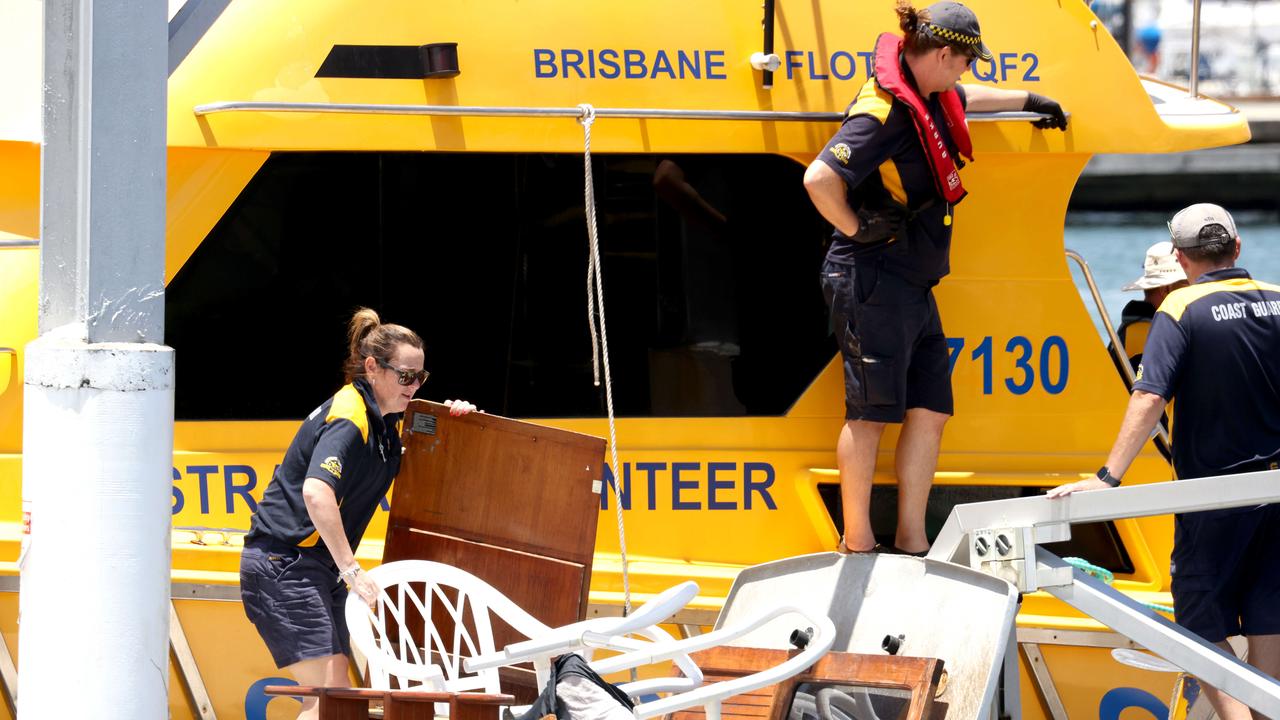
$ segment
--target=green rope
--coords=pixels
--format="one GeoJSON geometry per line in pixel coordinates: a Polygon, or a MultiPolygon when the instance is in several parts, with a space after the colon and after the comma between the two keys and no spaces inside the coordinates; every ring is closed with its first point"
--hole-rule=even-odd
{"type": "MultiPolygon", "coordinates": [[[[1112,585],[1114,581],[1114,573],[1107,569],[1091,563],[1084,559],[1076,557],[1066,557],[1063,561],[1082,572],[1098,579],[1108,585],[1112,585]]],[[[1153,603],[1142,603],[1149,608],[1161,612],[1172,614],[1175,610],[1171,607],[1153,603]]]]}

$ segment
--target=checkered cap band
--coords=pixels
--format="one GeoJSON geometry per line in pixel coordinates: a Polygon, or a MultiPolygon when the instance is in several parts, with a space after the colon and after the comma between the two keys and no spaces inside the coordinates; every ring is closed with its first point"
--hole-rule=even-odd
{"type": "Polygon", "coordinates": [[[940,39],[950,42],[974,46],[978,45],[981,41],[980,37],[966,34],[930,23],[924,23],[921,27],[926,30],[931,35],[940,39]]]}

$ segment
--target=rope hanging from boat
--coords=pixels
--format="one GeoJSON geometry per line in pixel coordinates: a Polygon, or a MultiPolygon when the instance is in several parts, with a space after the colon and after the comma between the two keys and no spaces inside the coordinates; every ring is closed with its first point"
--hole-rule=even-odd
{"type": "Polygon", "coordinates": [[[630,590],[620,483],[617,477],[621,467],[618,460],[616,433],[603,294],[602,270],[599,252],[598,230],[594,194],[591,149],[591,128],[596,116],[593,105],[583,103],[578,106],[581,112],[578,122],[584,127],[585,211],[590,249],[587,266],[587,285],[589,330],[591,335],[594,384],[600,386],[600,370],[603,365],[604,381],[614,488],[625,616],[631,613],[630,590]],[[596,321],[597,312],[599,317],[598,332],[596,321]]]}

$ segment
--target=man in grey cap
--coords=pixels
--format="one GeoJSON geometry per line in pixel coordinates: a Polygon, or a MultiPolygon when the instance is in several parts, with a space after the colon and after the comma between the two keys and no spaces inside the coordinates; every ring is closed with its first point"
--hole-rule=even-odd
{"type": "MultiPolygon", "coordinates": [[[[1168,225],[1176,257],[1192,284],[1169,295],[1157,311],[1126,415],[1107,461],[1094,478],[1051,489],[1050,497],[1116,486],[1148,438],[1166,403],[1174,398],[1173,461],[1177,478],[1187,479],[1280,469],[1280,286],[1254,280],[1245,269],[1234,267],[1242,246],[1232,215],[1217,205],[1197,203],[1179,212],[1168,225]]],[[[1229,652],[1228,637],[1243,634],[1248,640],[1250,663],[1275,678],[1280,672],[1280,505],[1176,514],[1171,570],[1176,622],[1229,652]]],[[[1247,706],[1206,685],[1206,694],[1219,716],[1227,720],[1251,718],[1247,706]]]]}

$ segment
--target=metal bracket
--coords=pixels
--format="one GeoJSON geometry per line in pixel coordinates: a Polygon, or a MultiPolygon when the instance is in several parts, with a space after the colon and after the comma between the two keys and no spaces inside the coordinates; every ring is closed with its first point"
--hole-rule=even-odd
{"type": "Polygon", "coordinates": [[[1023,592],[1032,592],[1044,587],[1071,583],[1070,573],[1063,574],[1054,568],[1039,567],[1035,561],[1035,545],[1042,543],[1063,541],[1070,538],[1070,524],[1063,522],[1051,522],[1036,526],[986,528],[972,531],[969,535],[969,561],[972,568],[1005,580],[1023,592]]]}
{"type": "Polygon", "coordinates": [[[199,720],[217,720],[212,701],[202,678],[175,607],[171,600],[170,604],[170,653],[177,666],[179,679],[182,685],[193,713],[199,720]]]}

